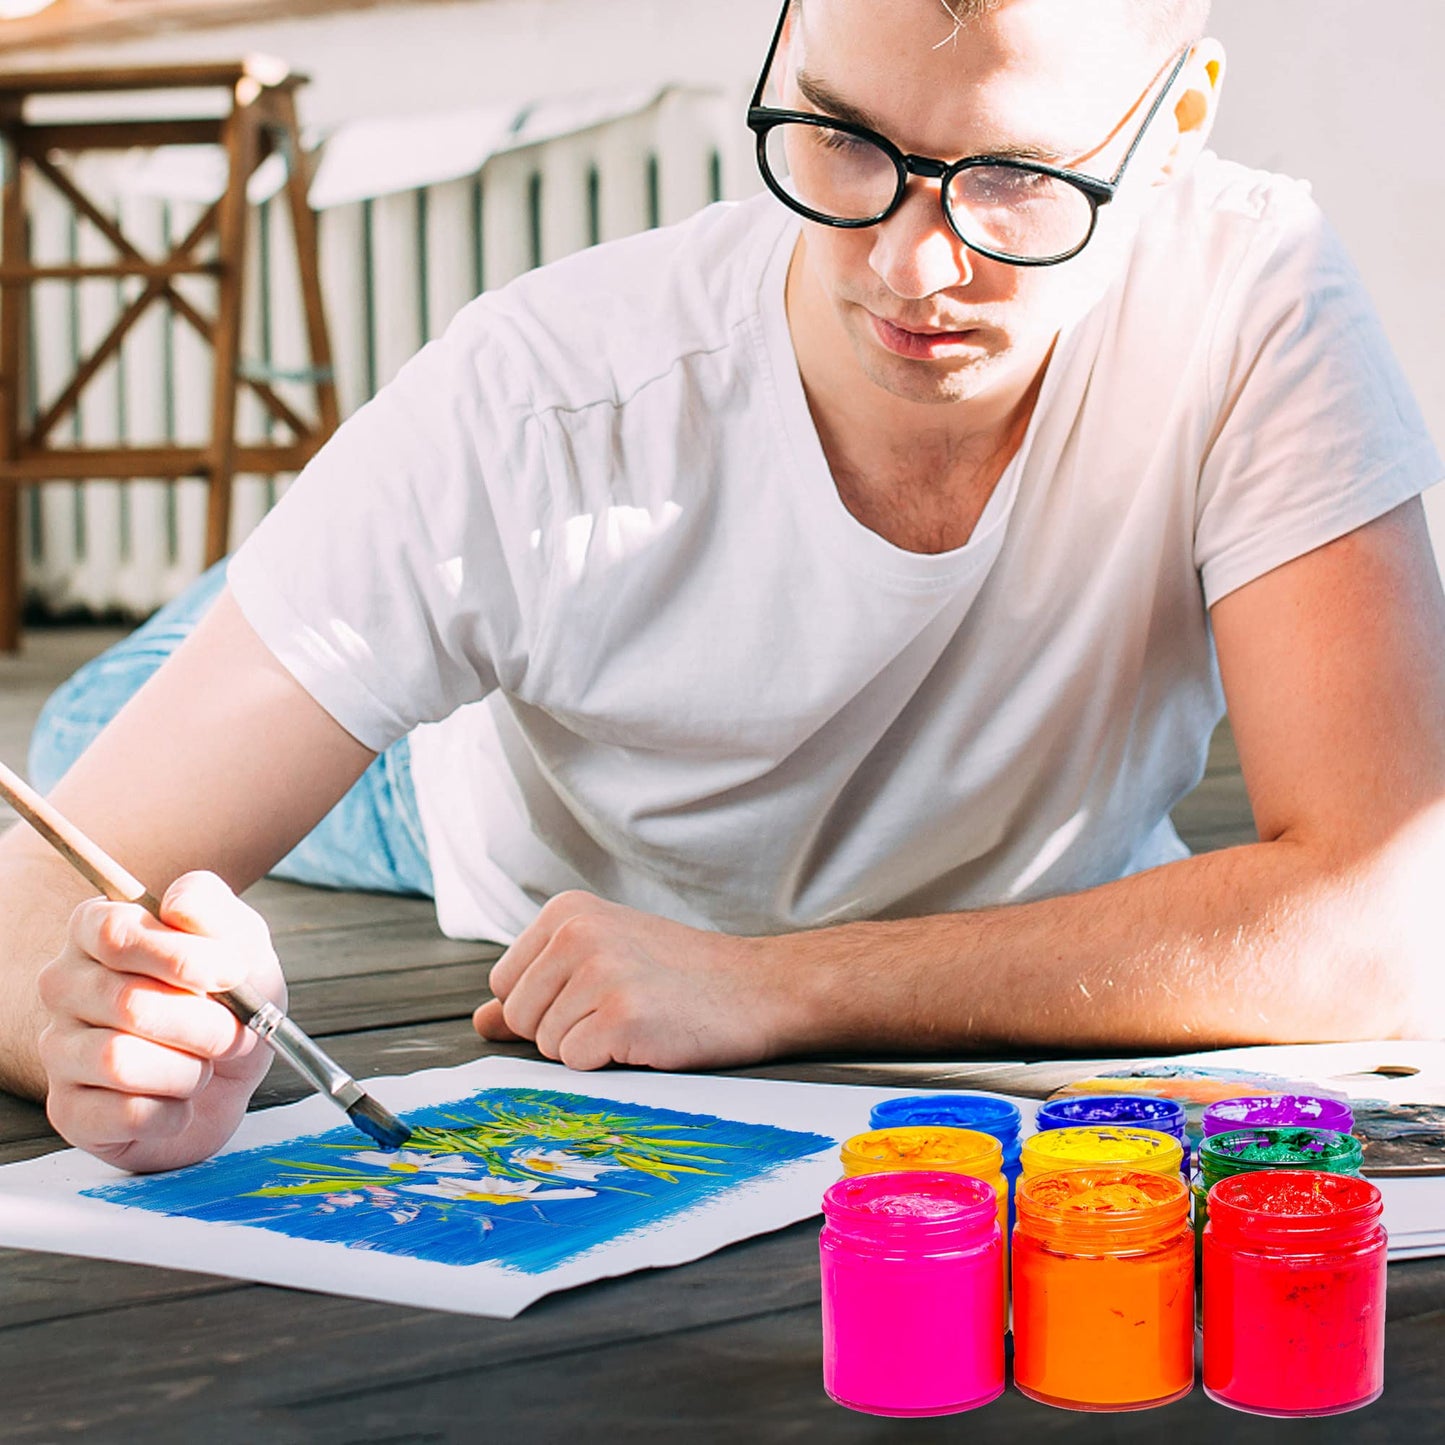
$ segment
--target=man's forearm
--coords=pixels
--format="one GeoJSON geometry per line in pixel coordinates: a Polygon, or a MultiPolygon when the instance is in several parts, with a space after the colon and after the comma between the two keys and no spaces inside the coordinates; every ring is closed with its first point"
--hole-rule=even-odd
{"type": "Polygon", "coordinates": [[[1078,894],[989,910],[890,922],[852,924],[765,941],[782,978],[798,981],[789,1012],[801,1031],[784,1048],[921,1048],[1018,1044],[1038,1046],[1192,1048],[1250,1043],[1432,1034],[1441,1031],[1441,993],[1423,953],[1441,932],[1443,889],[1422,865],[1437,854],[1438,824],[1427,823],[1368,854],[1327,865],[1309,848],[1283,839],[1200,855],[1078,894]]]}
{"type": "Polygon", "coordinates": [[[0,1089],[38,1099],[44,1096],[46,1083],[37,1052],[38,1039],[46,1020],[36,989],[36,979],[43,966],[59,952],[64,943],[69,917],[75,906],[95,891],[62,859],[22,827],[0,837],[0,1089]]]}

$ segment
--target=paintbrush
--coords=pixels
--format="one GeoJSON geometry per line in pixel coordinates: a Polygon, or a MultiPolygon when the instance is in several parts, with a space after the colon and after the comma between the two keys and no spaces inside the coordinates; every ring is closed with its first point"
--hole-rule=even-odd
{"type": "MultiPolygon", "coordinates": [[[[334,1101],[363,1133],[386,1148],[399,1148],[410,1136],[411,1130],[371,1096],[275,1005],[251,987],[243,985],[212,995],[287,1062],[314,1090],[334,1101]]],[[[65,858],[75,869],[111,901],[136,903],[160,920],[160,902],[140,882],[6,766],[0,762],[0,796],[65,858]]]]}

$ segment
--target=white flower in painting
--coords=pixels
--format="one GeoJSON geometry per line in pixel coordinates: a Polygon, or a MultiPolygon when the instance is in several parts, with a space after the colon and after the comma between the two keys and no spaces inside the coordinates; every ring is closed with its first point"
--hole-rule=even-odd
{"type": "Polygon", "coordinates": [[[364,1193],[349,1191],[338,1193],[332,1193],[325,1196],[327,1200],[331,1205],[339,1207],[353,1207],[367,1202],[364,1193]]]}
{"type": "Polygon", "coordinates": [[[350,1161],[372,1168],[384,1168],[397,1173],[467,1173],[472,1166],[463,1156],[452,1154],[437,1154],[402,1149],[398,1151],[362,1151],[348,1156],[350,1161]]]}
{"type": "Polygon", "coordinates": [[[407,1193],[433,1196],[449,1201],[466,1201],[505,1204],[587,1198],[595,1197],[597,1191],[585,1188],[561,1189],[546,1189],[540,1181],[507,1179],[493,1176],[478,1176],[467,1178],[445,1178],[432,1183],[403,1185],[402,1190],[407,1193]]]}
{"type": "Polygon", "coordinates": [[[626,1167],[613,1163],[590,1160],[571,1154],[564,1150],[534,1147],[514,1152],[511,1156],[511,1162],[532,1171],[590,1183],[604,1173],[626,1167]]]}
{"type": "Polygon", "coordinates": [[[411,1222],[417,1218],[421,1212],[419,1206],[405,1206],[388,1211],[396,1224],[405,1224],[411,1222]]]}

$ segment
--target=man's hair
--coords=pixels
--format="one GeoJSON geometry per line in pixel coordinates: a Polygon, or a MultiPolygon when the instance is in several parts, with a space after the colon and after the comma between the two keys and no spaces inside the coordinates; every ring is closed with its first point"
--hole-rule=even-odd
{"type": "MultiPolygon", "coordinates": [[[[1212,0],[1127,0],[1152,44],[1172,54],[1201,39],[1208,20],[1212,0]]],[[[978,16],[999,7],[1006,0],[937,0],[941,7],[951,18],[956,30],[978,16]]]]}
{"type": "MultiPolygon", "coordinates": [[[[1166,53],[1173,54],[1196,42],[1203,36],[1213,0],[1126,0],[1134,11],[1151,44],[1166,53]]],[[[1000,6],[1007,0],[937,0],[951,21],[954,36],[970,21],[1000,6]]],[[[800,5],[800,0],[790,0],[795,9],[800,5]]]]}

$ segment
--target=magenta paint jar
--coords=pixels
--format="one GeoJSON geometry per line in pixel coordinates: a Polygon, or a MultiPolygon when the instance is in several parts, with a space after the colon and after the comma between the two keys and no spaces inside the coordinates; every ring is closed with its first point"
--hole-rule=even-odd
{"type": "Polygon", "coordinates": [[[1326,1096],[1290,1095],[1268,1095],[1255,1097],[1239,1097],[1216,1101],[1205,1109],[1202,1116],[1203,1137],[1242,1129],[1271,1127],[1329,1129],[1344,1135],[1352,1132],[1354,1122],[1352,1109],[1347,1101],[1326,1096]]]}
{"type": "Polygon", "coordinates": [[[820,1237],[825,1390],[834,1401],[851,1409],[882,1416],[927,1416],[955,1413],[984,1405],[1003,1393],[1005,1320],[1003,1248],[995,1191],[988,1182],[949,1172],[911,1171],[850,1176],[829,1187],[823,1202],[825,1222],[820,1237]]]}

